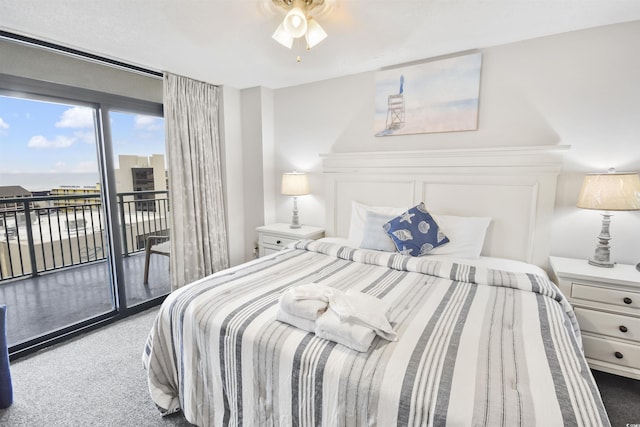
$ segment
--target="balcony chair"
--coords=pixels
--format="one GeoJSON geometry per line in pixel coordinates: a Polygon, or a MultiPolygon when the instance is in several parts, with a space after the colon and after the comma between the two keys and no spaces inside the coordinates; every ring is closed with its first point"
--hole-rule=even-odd
{"type": "Polygon", "coordinates": [[[148,279],[150,259],[151,254],[157,254],[166,256],[170,256],[170,243],[169,236],[163,235],[149,235],[146,240],[145,253],[144,284],[147,285],[148,283],[148,279]]]}

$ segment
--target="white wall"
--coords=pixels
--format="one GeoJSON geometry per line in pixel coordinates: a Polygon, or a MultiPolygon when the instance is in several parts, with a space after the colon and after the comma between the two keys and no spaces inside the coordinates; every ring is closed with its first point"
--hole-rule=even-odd
{"type": "MultiPolygon", "coordinates": [[[[301,223],[317,225],[324,224],[323,195],[320,154],[330,152],[412,150],[446,148],[519,146],[571,144],[558,184],[551,254],[584,258],[592,256],[600,226],[600,217],[597,212],[578,209],[575,205],[583,174],[615,167],[619,170],[640,170],[640,57],[638,53],[640,34],[640,21],[636,21],[482,49],[483,57],[479,125],[478,131],[413,135],[377,138],[373,136],[373,114],[375,82],[375,71],[274,91],[275,174],[273,178],[276,189],[282,172],[294,169],[310,172],[312,195],[299,198],[301,223]]],[[[614,216],[612,226],[612,257],[615,261],[634,264],[640,261],[640,212],[621,212],[614,216]]],[[[276,199],[276,220],[288,223],[291,215],[291,200],[276,193],[264,196],[276,199]]]]}
{"type": "Polygon", "coordinates": [[[241,142],[242,148],[242,157],[244,208],[244,245],[245,261],[257,257],[257,238],[256,227],[275,221],[274,194],[275,190],[273,178],[274,174],[273,104],[273,90],[261,87],[240,90],[242,134],[241,142]]]}
{"type": "Polygon", "coordinates": [[[261,88],[260,96],[261,108],[261,120],[260,120],[262,140],[262,172],[263,190],[264,194],[271,197],[264,197],[264,223],[268,224],[276,221],[276,203],[275,198],[271,196],[280,190],[270,178],[274,176],[275,172],[275,162],[274,155],[275,151],[274,128],[274,114],[273,91],[265,88],[261,88]]]}
{"type": "Polygon", "coordinates": [[[227,86],[222,86],[222,99],[220,113],[220,123],[221,153],[223,160],[224,186],[228,239],[230,265],[234,266],[246,261],[245,254],[245,249],[244,184],[241,113],[241,100],[240,91],[227,86]]]}

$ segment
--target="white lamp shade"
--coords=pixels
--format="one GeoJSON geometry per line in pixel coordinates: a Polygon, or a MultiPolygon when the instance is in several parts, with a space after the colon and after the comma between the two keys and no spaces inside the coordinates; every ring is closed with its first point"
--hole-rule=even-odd
{"type": "Polygon", "coordinates": [[[294,38],[285,30],[283,22],[281,23],[273,34],[272,38],[284,46],[290,49],[292,48],[294,38]]]}
{"type": "Polygon", "coordinates": [[[586,174],[577,203],[577,207],[581,208],[598,210],[617,211],[640,210],[640,178],[637,173],[605,173],[601,174],[586,174]]]}
{"type": "Polygon", "coordinates": [[[303,11],[298,7],[293,7],[287,14],[282,24],[287,32],[294,38],[302,37],[306,33],[308,25],[307,23],[307,19],[303,11]]]}
{"type": "Polygon", "coordinates": [[[307,176],[305,173],[297,172],[291,172],[289,173],[284,173],[282,179],[281,193],[284,195],[293,196],[298,196],[305,195],[309,194],[309,186],[307,176]]]}
{"type": "Polygon", "coordinates": [[[305,35],[306,42],[309,49],[313,47],[319,43],[327,37],[327,33],[323,29],[313,18],[308,18],[308,26],[307,31],[305,35]]]}

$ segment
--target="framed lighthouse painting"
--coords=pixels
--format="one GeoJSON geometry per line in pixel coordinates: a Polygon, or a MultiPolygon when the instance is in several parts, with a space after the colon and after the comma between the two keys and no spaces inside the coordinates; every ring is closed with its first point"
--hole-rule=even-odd
{"type": "Polygon", "coordinates": [[[409,66],[376,72],[376,86],[374,130],[376,136],[385,136],[478,130],[478,111],[482,54],[480,52],[431,61],[409,66]]]}

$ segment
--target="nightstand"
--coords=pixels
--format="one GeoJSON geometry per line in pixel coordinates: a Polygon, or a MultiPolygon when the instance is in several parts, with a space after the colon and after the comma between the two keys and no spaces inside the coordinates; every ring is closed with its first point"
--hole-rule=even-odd
{"type": "Polygon", "coordinates": [[[581,331],[585,355],[591,368],[635,379],[640,379],[640,274],[633,265],[617,264],[612,268],[595,267],[588,264],[587,260],[583,260],[555,257],[549,257],[555,281],[574,308],[581,331]]]}
{"type": "Polygon", "coordinates": [[[281,250],[285,246],[290,243],[300,240],[307,239],[315,240],[324,237],[324,228],[304,225],[297,229],[290,228],[289,224],[278,223],[257,227],[259,256],[261,257],[281,250]]]}

